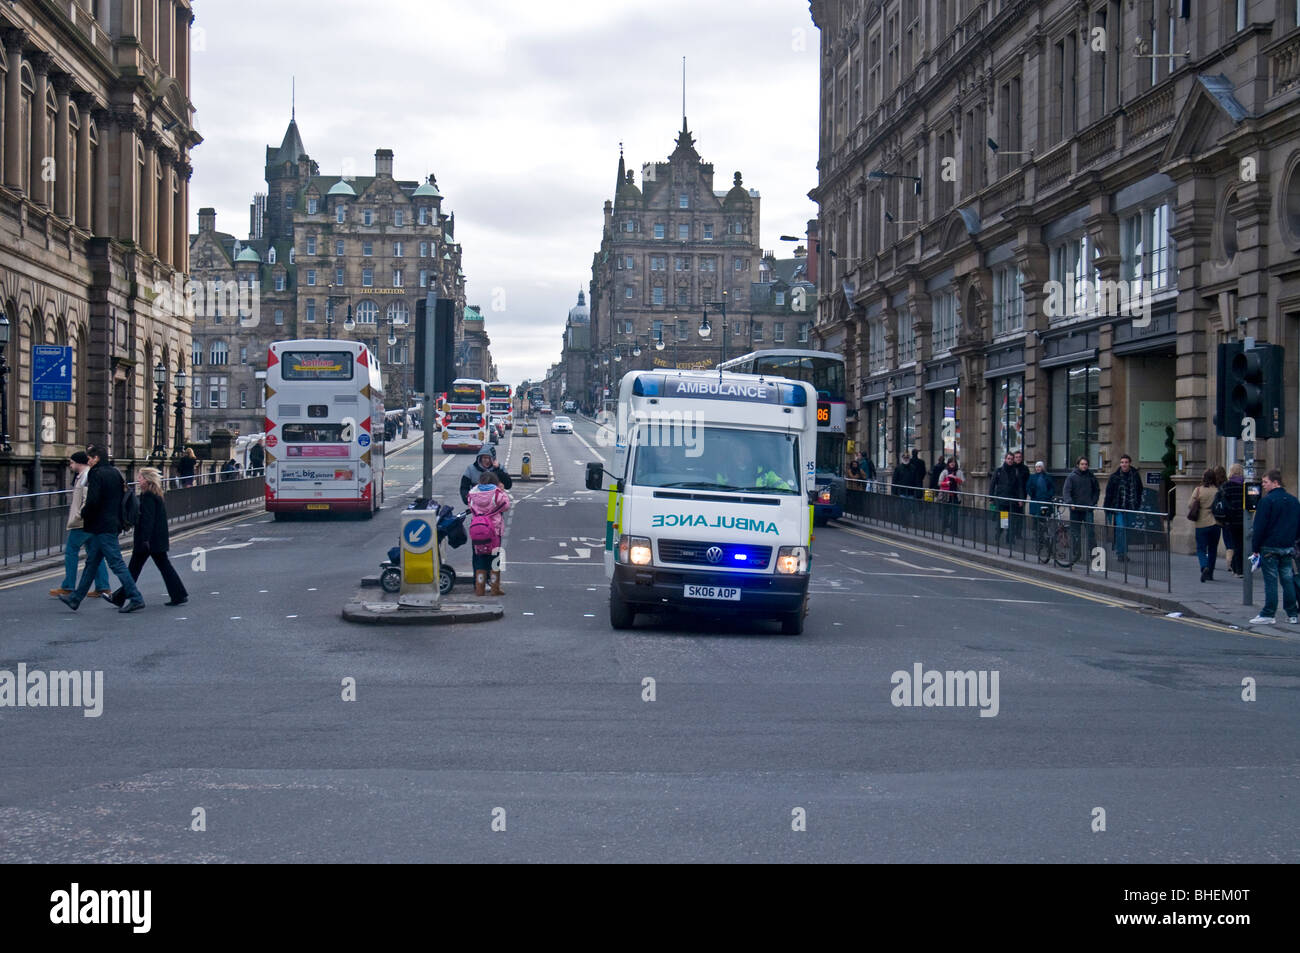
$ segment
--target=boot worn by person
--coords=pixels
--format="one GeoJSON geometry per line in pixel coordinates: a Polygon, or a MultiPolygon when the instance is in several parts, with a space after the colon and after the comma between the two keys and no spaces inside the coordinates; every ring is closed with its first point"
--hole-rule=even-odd
{"type": "Polygon", "coordinates": [[[487,571],[481,570],[475,570],[475,595],[480,597],[485,595],[487,571]]]}
{"type": "Polygon", "coordinates": [[[493,572],[490,574],[491,588],[491,594],[495,596],[500,596],[505,594],[501,587],[501,572],[493,572]]]}

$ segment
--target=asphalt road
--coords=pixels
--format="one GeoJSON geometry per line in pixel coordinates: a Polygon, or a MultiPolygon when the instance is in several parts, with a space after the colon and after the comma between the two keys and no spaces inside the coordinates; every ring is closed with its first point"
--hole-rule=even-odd
{"type": "MultiPolygon", "coordinates": [[[[103,715],[86,719],[78,709],[0,708],[0,860],[58,862],[187,861],[788,861],[1263,862],[1299,860],[1300,644],[1293,640],[1160,617],[1106,600],[1026,582],[838,526],[816,532],[812,608],[802,637],[734,618],[640,617],[634,631],[610,630],[601,549],[606,498],[583,488],[583,464],[604,452],[593,426],[581,420],[574,436],[512,437],[502,449],[514,471],[525,449],[555,480],[516,486],[509,524],[503,622],[423,629],[359,627],[340,620],[340,609],[397,539],[398,511],[418,491],[420,445],[389,460],[386,509],[372,521],[321,519],[276,523],[259,513],[181,536],[172,552],[194,597],[187,606],[168,610],[156,570],[145,568],[146,610],[125,617],[88,602],[75,614],[46,595],[51,575],[0,588],[1,670],[102,670],[103,715]],[[979,707],[895,707],[892,673],[928,669],[997,673],[997,716],[981,717],[979,707]],[[201,574],[181,554],[196,545],[208,550],[201,574]],[[1242,700],[1245,679],[1255,679],[1256,701],[1242,700]],[[195,809],[202,807],[206,831],[191,830],[195,809]],[[355,679],[356,701],[342,700],[347,678],[355,679]]],[[[451,498],[470,457],[436,454],[435,487],[451,498]]],[[[467,577],[470,557],[460,549],[450,562],[467,577]]]]}

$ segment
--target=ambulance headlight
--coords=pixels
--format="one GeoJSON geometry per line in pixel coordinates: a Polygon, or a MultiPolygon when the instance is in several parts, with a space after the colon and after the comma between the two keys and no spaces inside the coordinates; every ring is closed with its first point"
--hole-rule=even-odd
{"type": "Polygon", "coordinates": [[[637,565],[650,565],[652,560],[651,551],[651,544],[648,538],[624,535],[620,537],[618,548],[618,556],[619,562],[637,565]]]}
{"type": "Polygon", "coordinates": [[[808,551],[806,546],[785,546],[778,549],[776,568],[779,574],[795,574],[807,572],[808,562],[808,551]]]}

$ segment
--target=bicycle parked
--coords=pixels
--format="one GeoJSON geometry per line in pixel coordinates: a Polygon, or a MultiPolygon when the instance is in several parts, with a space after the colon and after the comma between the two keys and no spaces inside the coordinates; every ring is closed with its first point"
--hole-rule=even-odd
{"type": "Polygon", "coordinates": [[[1070,568],[1079,556],[1070,530],[1069,507],[1064,504],[1060,497],[1054,497],[1050,505],[1045,505],[1036,523],[1036,545],[1039,562],[1045,564],[1054,562],[1060,568],[1070,568]]]}

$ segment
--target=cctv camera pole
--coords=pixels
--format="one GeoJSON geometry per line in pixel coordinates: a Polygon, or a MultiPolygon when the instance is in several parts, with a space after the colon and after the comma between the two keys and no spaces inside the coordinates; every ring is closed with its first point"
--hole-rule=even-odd
{"type": "Polygon", "coordinates": [[[429,290],[426,300],[426,328],[424,352],[416,358],[423,362],[425,389],[423,400],[423,426],[424,430],[423,445],[422,494],[426,502],[432,498],[433,447],[432,438],[432,428],[436,418],[433,405],[435,385],[434,379],[435,369],[435,356],[437,352],[435,316],[436,312],[437,296],[435,291],[429,290]]]}

